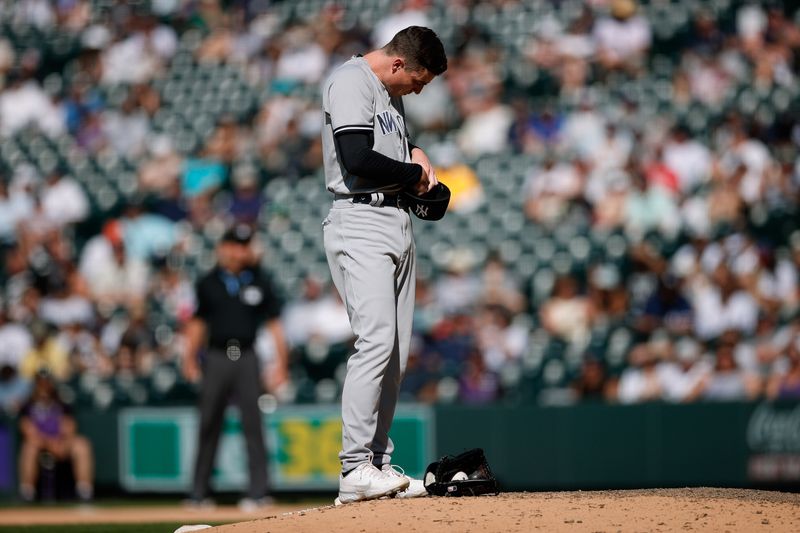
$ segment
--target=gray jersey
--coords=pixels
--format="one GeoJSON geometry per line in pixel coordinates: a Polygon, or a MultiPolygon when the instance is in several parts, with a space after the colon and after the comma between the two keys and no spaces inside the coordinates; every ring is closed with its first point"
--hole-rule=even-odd
{"type": "Polygon", "coordinates": [[[324,119],[322,134],[324,165],[327,189],[333,193],[347,195],[359,193],[384,192],[397,192],[402,188],[398,185],[379,184],[348,173],[339,161],[334,140],[334,134],[348,131],[372,133],[374,138],[373,150],[395,160],[407,163],[411,162],[408,144],[408,133],[405,125],[403,104],[400,97],[392,98],[363,57],[353,57],[333,72],[323,85],[322,100],[324,119]]]}

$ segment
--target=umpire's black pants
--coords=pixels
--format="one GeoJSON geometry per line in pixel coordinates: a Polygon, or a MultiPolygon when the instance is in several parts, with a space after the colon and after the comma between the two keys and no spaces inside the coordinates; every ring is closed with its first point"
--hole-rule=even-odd
{"type": "Polygon", "coordinates": [[[200,396],[200,421],[198,451],[195,468],[192,498],[199,499],[205,498],[209,492],[209,484],[224,419],[224,413],[230,399],[234,400],[240,411],[240,415],[248,456],[249,484],[248,497],[257,499],[267,495],[267,466],[261,414],[258,405],[258,399],[262,391],[258,358],[252,349],[245,350],[237,360],[228,359],[224,350],[210,349],[203,364],[202,381],[200,396]]]}

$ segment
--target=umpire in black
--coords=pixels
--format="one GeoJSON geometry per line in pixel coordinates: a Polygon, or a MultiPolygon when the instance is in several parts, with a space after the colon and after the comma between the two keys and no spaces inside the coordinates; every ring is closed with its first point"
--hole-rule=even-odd
{"type": "Polygon", "coordinates": [[[248,454],[249,486],[247,496],[239,505],[252,508],[268,502],[266,451],[258,402],[262,389],[261,373],[254,346],[258,330],[266,324],[275,341],[277,360],[269,381],[271,386],[279,386],[287,377],[287,351],[280,319],[281,303],[266,274],[259,267],[251,247],[252,229],[245,225],[236,225],[226,232],[217,248],[217,266],[198,281],[196,286],[197,308],[186,329],[186,343],[183,364],[183,375],[191,382],[201,381],[199,442],[191,498],[192,503],[199,504],[208,498],[209,484],[226,408],[231,399],[238,406],[248,454]],[[207,345],[202,361],[199,355],[207,345]]]}

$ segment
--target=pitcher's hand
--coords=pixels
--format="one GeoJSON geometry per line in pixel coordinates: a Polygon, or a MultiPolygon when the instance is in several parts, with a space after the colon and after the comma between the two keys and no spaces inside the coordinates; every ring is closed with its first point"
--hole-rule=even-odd
{"type": "Polygon", "coordinates": [[[423,176],[417,184],[416,191],[417,195],[425,194],[438,184],[438,180],[436,176],[435,170],[429,159],[423,150],[415,146],[411,153],[411,158],[412,162],[420,165],[423,169],[423,176]]]}

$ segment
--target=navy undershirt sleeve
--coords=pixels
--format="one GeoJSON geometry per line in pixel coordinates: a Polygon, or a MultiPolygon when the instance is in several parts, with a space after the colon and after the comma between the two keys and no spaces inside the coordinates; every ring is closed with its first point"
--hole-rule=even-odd
{"type": "Polygon", "coordinates": [[[397,161],[372,149],[372,143],[371,134],[364,132],[354,132],[343,132],[335,136],[337,147],[342,165],[348,173],[384,184],[398,184],[404,187],[415,184],[422,178],[422,167],[416,164],[397,161]]]}

